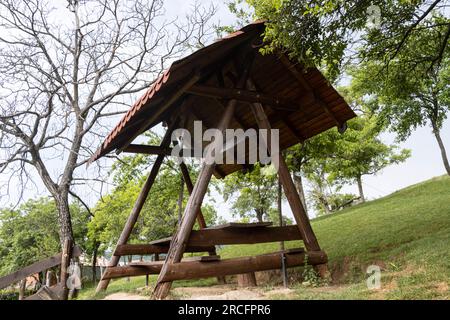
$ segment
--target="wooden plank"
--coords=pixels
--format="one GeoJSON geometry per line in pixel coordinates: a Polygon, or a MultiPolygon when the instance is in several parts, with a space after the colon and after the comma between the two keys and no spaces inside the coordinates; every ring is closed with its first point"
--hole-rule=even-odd
{"type": "Polygon", "coordinates": [[[220,255],[209,255],[207,256],[197,256],[184,258],[180,261],[190,261],[207,262],[216,261],[220,260],[220,255]]]}
{"type": "Polygon", "coordinates": [[[224,229],[241,228],[245,228],[243,229],[250,228],[256,228],[267,227],[273,225],[273,223],[271,222],[267,222],[247,223],[229,222],[221,225],[209,227],[206,229],[224,229]]]}
{"type": "Polygon", "coordinates": [[[152,155],[163,155],[168,156],[172,153],[172,148],[168,147],[164,148],[160,146],[148,145],[144,145],[130,144],[130,145],[126,147],[123,151],[123,152],[128,153],[140,153],[152,155]]]}
{"type": "MultiPolygon", "coordinates": [[[[117,246],[113,254],[119,256],[136,255],[149,255],[157,253],[167,253],[169,249],[170,241],[165,245],[140,244],[129,244],[121,245],[117,246]]],[[[185,251],[194,253],[201,252],[210,252],[215,251],[215,247],[211,246],[187,246],[185,251]]]]}
{"type": "Polygon", "coordinates": [[[245,244],[249,244],[264,243],[280,241],[302,240],[302,239],[297,226],[293,225],[292,226],[274,227],[251,228],[251,230],[243,228],[208,229],[202,230],[196,230],[192,231],[188,242],[188,246],[196,246],[200,244],[205,245],[222,245],[245,244]]]}
{"type": "MultiPolygon", "coordinates": [[[[161,146],[147,145],[130,144],[128,147],[123,150],[123,152],[128,153],[138,153],[152,155],[161,155],[170,156],[172,155],[172,151],[173,149],[169,147],[163,148],[161,146]]],[[[193,156],[193,150],[191,149],[184,149],[180,151],[179,155],[183,155],[183,157],[188,157],[186,156],[190,154],[192,158],[193,156]]]]}
{"type": "MultiPolygon", "coordinates": [[[[190,177],[189,171],[185,163],[181,161],[180,165],[180,169],[189,194],[190,195],[192,194],[194,187],[192,181],[190,177]]],[[[202,229],[206,228],[206,223],[200,207],[198,211],[197,216],[197,222],[201,230],[202,229]]]]}
{"type": "Polygon", "coordinates": [[[344,127],[344,123],[339,120],[336,116],[330,109],[328,105],[322,100],[305,79],[303,75],[297,70],[296,65],[291,62],[284,54],[280,54],[280,59],[283,64],[296,79],[301,87],[306,91],[307,95],[310,95],[315,103],[317,103],[324,111],[327,115],[329,117],[335,122],[340,131],[342,131],[344,127]]]}
{"type": "Polygon", "coordinates": [[[36,293],[30,296],[25,298],[24,300],[60,300],[63,289],[60,285],[56,285],[51,287],[44,286],[39,289],[36,293]]]}
{"type": "MultiPolygon", "coordinates": [[[[166,281],[170,281],[188,279],[205,278],[217,276],[241,274],[245,273],[269,270],[277,269],[281,269],[281,256],[282,252],[276,252],[276,253],[247,257],[228,259],[208,263],[190,262],[183,262],[171,265],[171,266],[165,278],[166,281]]],[[[300,266],[304,264],[305,252],[286,255],[286,267],[300,266]]],[[[326,263],[327,259],[326,254],[320,251],[308,252],[308,263],[313,265],[326,263]]]]}
{"type": "Polygon", "coordinates": [[[238,274],[237,277],[238,287],[256,287],[257,285],[256,277],[255,272],[249,272],[251,273],[238,274]]]}
{"type": "MultiPolygon", "coordinates": [[[[59,265],[61,264],[62,253],[58,253],[58,254],[47,259],[37,262],[19,270],[0,278],[0,289],[4,288],[25,278],[32,275],[43,271],[59,265]]],[[[76,245],[73,250],[72,257],[78,257],[81,253],[81,249],[76,245]]]]}
{"type": "MultiPolygon", "coordinates": [[[[278,170],[279,178],[299,229],[303,240],[308,251],[320,251],[320,247],[310,224],[309,219],[303,207],[289,171],[284,159],[280,153],[277,155],[272,155],[278,157],[278,170]]],[[[258,103],[250,104],[259,128],[268,130],[270,133],[271,126],[266,114],[262,105],[258,103]]],[[[247,81],[247,86],[250,90],[254,88],[254,83],[250,80],[247,81]]],[[[270,151],[270,142],[271,138],[267,136],[267,141],[264,142],[270,151]]]]}
{"type": "MultiPolygon", "coordinates": [[[[165,281],[205,278],[239,274],[261,271],[279,269],[281,268],[281,255],[285,253],[286,261],[286,267],[292,267],[304,265],[305,252],[303,250],[295,253],[288,253],[283,251],[255,256],[220,260],[206,263],[197,261],[184,261],[170,265],[166,274],[165,281]]],[[[143,265],[136,266],[130,265],[119,267],[112,267],[107,269],[104,275],[105,279],[119,278],[129,276],[139,276],[149,274],[159,274],[162,266],[162,263],[147,263],[143,265]]],[[[323,251],[308,252],[308,264],[312,265],[323,264],[327,262],[327,256],[323,251]]]]}
{"type": "MultiPolygon", "coordinates": [[[[216,245],[225,245],[248,244],[264,243],[282,241],[302,240],[297,226],[291,225],[292,226],[251,228],[250,232],[245,228],[240,227],[236,228],[233,227],[220,229],[210,228],[192,231],[185,250],[187,252],[213,252],[216,245]]],[[[114,255],[135,255],[161,253],[167,253],[170,245],[171,238],[167,238],[156,241],[150,244],[128,244],[117,246],[114,255]]]]}

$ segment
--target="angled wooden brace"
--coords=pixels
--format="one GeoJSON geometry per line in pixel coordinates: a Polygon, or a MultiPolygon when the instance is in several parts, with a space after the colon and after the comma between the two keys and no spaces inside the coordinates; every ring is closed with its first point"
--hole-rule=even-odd
{"type": "MultiPolygon", "coordinates": [[[[146,199],[155,180],[164,159],[165,155],[161,154],[162,155],[158,155],[154,163],[147,179],[143,187],[140,192],[138,197],[119,238],[116,247],[126,244],[130,236],[136,222],[142,209],[146,199]]],[[[172,132],[177,124],[177,121],[174,121],[167,131],[160,145],[162,148],[166,148],[170,145],[172,132]]],[[[110,279],[101,279],[96,289],[96,293],[106,289],[109,285],[110,279]]],[[[117,265],[121,257],[113,255],[109,264],[106,268],[118,266],[117,265]]]]}
{"type": "MultiPolygon", "coordinates": [[[[281,153],[278,153],[278,170],[279,178],[292,211],[307,251],[321,251],[319,244],[311,226],[309,219],[303,206],[285,161],[281,153]]],[[[263,107],[261,103],[253,103],[250,105],[259,129],[267,129],[270,134],[271,126],[263,107]]],[[[317,265],[317,270],[321,276],[326,277],[328,272],[327,264],[317,265]]],[[[250,78],[247,82],[247,88],[253,91],[255,87],[253,82],[250,78]]],[[[270,151],[270,137],[267,137],[267,141],[264,142],[270,151]]]]}

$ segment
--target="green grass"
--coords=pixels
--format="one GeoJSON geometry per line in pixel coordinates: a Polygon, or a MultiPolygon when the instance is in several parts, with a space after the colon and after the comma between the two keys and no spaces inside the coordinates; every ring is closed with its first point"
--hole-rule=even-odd
{"type": "MultiPolygon", "coordinates": [[[[401,190],[383,198],[352,207],[337,213],[312,220],[312,225],[321,246],[328,253],[330,270],[333,276],[332,285],[316,288],[305,287],[298,282],[293,284],[296,293],[289,297],[297,299],[449,299],[450,259],[450,178],[446,176],[436,178],[401,190]],[[368,290],[365,284],[366,267],[371,264],[378,264],[382,269],[382,288],[378,290],[368,290]]],[[[228,246],[219,251],[222,258],[253,255],[279,250],[279,243],[267,243],[269,244],[228,246]]],[[[136,278],[128,282],[121,280],[112,282],[107,292],[132,291],[146,283],[143,278],[136,278]]],[[[214,283],[214,279],[191,282],[175,282],[175,285],[209,285],[214,283]]],[[[285,244],[287,248],[302,247],[301,241],[293,241],[285,244]]],[[[86,290],[81,294],[86,298],[92,297],[92,291],[86,290]]]]}

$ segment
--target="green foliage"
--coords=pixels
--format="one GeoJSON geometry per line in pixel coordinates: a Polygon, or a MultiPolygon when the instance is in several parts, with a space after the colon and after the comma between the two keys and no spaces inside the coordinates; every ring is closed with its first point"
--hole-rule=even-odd
{"type": "MultiPolygon", "coordinates": [[[[444,5],[435,4],[434,1],[405,1],[401,0],[391,1],[376,0],[370,1],[322,0],[308,0],[304,1],[290,0],[246,0],[255,9],[255,18],[263,18],[268,20],[265,39],[269,45],[263,51],[268,52],[280,49],[286,49],[294,57],[306,66],[315,66],[322,67],[327,72],[330,79],[335,79],[340,73],[347,60],[356,58],[369,59],[376,57],[386,62],[394,59],[404,46],[409,44],[412,34],[424,26],[427,15],[422,17],[424,11],[429,8],[439,9],[443,10],[444,5]],[[380,9],[380,25],[372,28],[367,23],[371,21],[370,10],[374,6],[380,9]],[[364,50],[358,55],[353,54],[354,50],[364,44],[364,50]]],[[[441,49],[447,45],[443,36],[440,46],[424,59],[429,65],[433,64],[439,57],[441,49]]],[[[427,28],[433,29],[437,26],[431,25],[427,28]]],[[[450,28],[448,24],[444,28],[450,28]]]]}
{"type": "Polygon", "coordinates": [[[302,274],[302,286],[318,287],[324,284],[325,284],[324,281],[318,274],[311,265],[308,264],[308,256],[306,253],[305,258],[302,274]]]}
{"type": "Polygon", "coordinates": [[[335,152],[332,156],[329,163],[329,170],[334,179],[339,179],[348,180],[353,183],[362,176],[375,174],[389,165],[404,162],[410,155],[410,150],[405,149],[399,150],[398,145],[388,145],[382,142],[379,136],[382,129],[378,126],[377,117],[369,114],[363,114],[358,117],[348,122],[348,128],[343,135],[336,134],[336,129],[334,133],[327,133],[334,136],[335,152]]]}
{"type": "MultiPolygon", "coordinates": [[[[375,174],[389,165],[405,161],[410,155],[410,151],[405,149],[399,150],[398,145],[388,145],[382,142],[379,136],[382,131],[376,116],[368,112],[363,112],[356,118],[348,121],[348,129],[341,135],[336,128],[331,129],[289,149],[287,153],[287,162],[293,174],[305,177],[309,181],[310,190],[308,198],[319,215],[339,210],[348,205],[357,197],[350,194],[339,194],[340,191],[345,184],[354,184],[361,180],[362,176],[375,174]]],[[[349,102],[360,103],[353,100],[349,93],[347,93],[349,102]]]]}
{"type": "Polygon", "coordinates": [[[254,168],[249,172],[236,172],[230,175],[225,178],[221,187],[221,191],[225,201],[232,201],[232,213],[242,218],[255,218],[260,222],[268,218],[270,209],[275,204],[277,197],[278,180],[276,173],[270,167],[263,167],[259,164],[255,164],[254,168]]]}
{"type": "Polygon", "coordinates": [[[447,50],[443,51],[442,56],[430,67],[428,60],[435,52],[441,48],[441,43],[448,31],[446,25],[450,24],[450,20],[436,15],[429,23],[438,26],[433,28],[424,28],[411,34],[408,43],[404,45],[403,50],[397,54],[396,59],[391,62],[386,70],[383,58],[368,60],[349,71],[353,77],[353,86],[356,96],[362,97],[370,108],[379,115],[380,122],[398,135],[399,140],[405,140],[416,128],[429,124],[434,131],[440,130],[450,108],[450,56],[447,50]]]}
{"type": "MultiPolygon", "coordinates": [[[[6,209],[0,210],[0,274],[7,274],[35,262],[52,256],[61,251],[59,237],[58,214],[55,203],[47,197],[35,200],[29,200],[17,209],[6,209]]],[[[70,209],[73,223],[75,242],[83,248],[86,244],[87,228],[86,228],[89,217],[88,213],[84,210],[76,203],[70,205],[70,209]]]]}

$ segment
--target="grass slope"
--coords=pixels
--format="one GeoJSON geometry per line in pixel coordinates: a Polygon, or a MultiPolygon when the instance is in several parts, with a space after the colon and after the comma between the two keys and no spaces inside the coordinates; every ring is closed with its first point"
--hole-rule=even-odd
{"type": "MultiPolygon", "coordinates": [[[[295,293],[290,298],[307,299],[449,299],[450,259],[450,178],[446,176],[436,178],[401,190],[383,198],[365,203],[342,211],[338,213],[312,220],[312,225],[323,249],[329,255],[329,264],[333,277],[332,285],[315,288],[303,286],[300,282],[292,283],[295,293]],[[368,290],[365,283],[366,275],[366,267],[371,264],[378,264],[382,269],[382,286],[380,290],[368,290]]],[[[226,258],[259,254],[278,250],[279,243],[267,243],[269,244],[228,246],[219,251],[222,258],[226,258]]],[[[144,279],[138,278],[127,283],[123,280],[114,281],[110,287],[109,292],[136,288],[136,280],[143,284],[144,279]]],[[[302,246],[300,242],[293,241],[285,245],[292,248],[302,246]]],[[[195,285],[208,285],[214,282],[200,280],[195,285]]],[[[86,298],[91,296],[93,290],[87,290],[81,296],[86,298]]],[[[188,281],[178,285],[189,285],[188,281]]]]}

